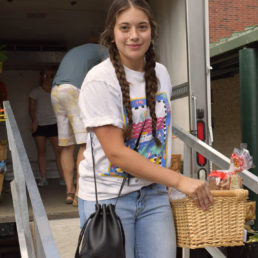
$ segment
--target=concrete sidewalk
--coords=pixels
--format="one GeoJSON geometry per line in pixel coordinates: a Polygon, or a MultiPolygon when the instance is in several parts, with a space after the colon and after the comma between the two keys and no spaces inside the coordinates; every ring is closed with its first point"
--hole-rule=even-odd
{"type": "Polygon", "coordinates": [[[76,246],[77,248],[78,239],[80,232],[80,223],[79,218],[70,218],[68,219],[64,219],[50,220],[49,222],[52,233],[55,240],[61,258],[72,258],[75,256],[76,246]]]}
{"type": "MultiPolygon", "coordinates": [[[[48,179],[49,184],[43,187],[39,187],[39,191],[41,196],[41,198],[49,220],[54,219],[79,218],[78,208],[71,205],[65,204],[65,200],[66,192],[65,186],[60,186],[58,183],[58,179],[48,179]]],[[[4,188],[2,194],[2,199],[0,202],[0,223],[9,222],[15,222],[12,198],[9,184],[9,180],[8,182],[4,182],[4,188]]],[[[29,206],[30,215],[32,219],[32,212],[29,206]]],[[[30,207],[30,202],[29,205],[30,207]]]]}
{"type": "MultiPolygon", "coordinates": [[[[78,208],[71,205],[65,204],[65,200],[66,192],[65,186],[60,186],[58,183],[58,179],[48,179],[49,184],[47,186],[41,187],[40,186],[39,190],[43,203],[45,209],[49,220],[50,227],[58,249],[61,258],[72,258],[74,257],[80,231],[80,224],[79,217],[78,208]]],[[[11,222],[15,222],[12,198],[9,183],[11,182],[5,182],[3,192],[2,199],[0,202],[0,223],[11,222]]],[[[33,221],[32,210],[29,202],[29,206],[30,216],[33,221]]]]}

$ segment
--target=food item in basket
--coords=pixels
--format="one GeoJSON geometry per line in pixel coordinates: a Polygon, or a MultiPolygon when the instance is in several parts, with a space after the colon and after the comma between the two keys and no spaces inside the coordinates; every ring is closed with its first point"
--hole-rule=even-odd
{"type": "Polygon", "coordinates": [[[230,162],[230,166],[228,170],[214,170],[209,174],[208,179],[208,183],[210,190],[229,190],[238,189],[242,188],[242,178],[237,174],[239,173],[252,167],[253,167],[253,160],[248,150],[244,148],[240,149],[235,148],[231,156],[230,162]]]}
{"type": "Polygon", "coordinates": [[[241,189],[243,184],[242,182],[243,182],[242,178],[237,174],[229,173],[228,171],[218,170],[214,170],[209,174],[208,179],[208,185],[210,190],[228,190],[241,189]]]}
{"type": "Polygon", "coordinates": [[[243,179],[237,174],[234,174],[230,175],[230,190],[239,189],[241,189],[243,185],[243,179]]]}
{"type": "Polygon", "coordinates": [[[253,159],[250,154],[248,150],[244,148],[240,149],[234,148],[233,152],[231,156],[230,162],[230,166],[228,172],[233,173],[238,173],[249,169],[253,167],[253,159]]]}
{"type": "Polygon", "coordinates": [[[208,179],[208,185],[210,190],[229,190],[230,188],[230,182],[231,178],[227,171],[223,170],[214,170],[209,174],[208,179]]]}

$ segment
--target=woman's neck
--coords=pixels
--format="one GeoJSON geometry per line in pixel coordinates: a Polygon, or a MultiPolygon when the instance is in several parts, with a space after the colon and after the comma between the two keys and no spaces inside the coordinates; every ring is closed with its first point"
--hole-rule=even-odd
{"type": "Polygon", "coordinates": [[[43,90],[45,90],[47,92],[51,92],[52,86],[51,84],[42,84],[41,86],[43,90]]]}
{"type": "Polygon", "coordinates": [[[121,60],[123,65],[132,70],[139,72],[144,72],[144,60],[136,61],[135,60],[132,62],[131,62],[128,60],[124,61],[126,60],[121,60]]]}

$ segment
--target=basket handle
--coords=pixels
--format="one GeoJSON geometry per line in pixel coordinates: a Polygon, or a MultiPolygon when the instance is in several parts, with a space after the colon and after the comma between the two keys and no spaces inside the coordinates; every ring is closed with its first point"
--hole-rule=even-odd
{"type": "Polygon", "coordinates": [[[247,199],[248,195],[248,190],[240,189],[235,189],[233,190],[211,190],[211,194],[215,197],[236,197],[237,200],[242,200],[247,199]]]}

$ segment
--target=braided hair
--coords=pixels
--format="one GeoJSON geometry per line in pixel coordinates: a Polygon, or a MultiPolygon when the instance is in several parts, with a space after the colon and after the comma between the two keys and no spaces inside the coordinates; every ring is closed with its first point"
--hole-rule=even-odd
{"type": "MultiPolygon", "coordinates": [[[[123,104],[125,108],[127,116],[128,121],[128,125],[124,130],[124,138],[127,140],[131,138],[132,131],[133,117],[132,109],[130,99],[130,87],[129,83],[126,79],[126,76],[123,64],[122,64],[118,50],[116,45],[114,41],[114,29],[117,17],[124,11],[132,7],[142,10],[146,14],[149,19],[150,24],[151,28],[151,32],[152,40],[157,37],[157,27],[154,21],[149,4],[144,0],[114,0],[111,5],[108,12],[106,20],[105,29],[103,33],[101,34],[100,43],[108,48],[110,59],[115,69],[116,74],[121,88],[123,100],[123,104]]],[[[145,55],[144,75],[146,86],[146,97],[147,107],[149,108],[152,121],[152,134],[157,145],[161,144],[159,140],[156,136],[156,131],[157,119],[155,111],[155,107],[156,103],[155,97],[158,90],[158,79],[155,72],[156,58],[153,43],[151,43],[145,55]]]]}

